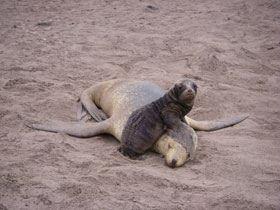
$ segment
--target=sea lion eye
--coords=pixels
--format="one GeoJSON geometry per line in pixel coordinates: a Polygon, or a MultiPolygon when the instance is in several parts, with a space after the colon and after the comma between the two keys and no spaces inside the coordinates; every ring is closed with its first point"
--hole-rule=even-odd
{"type": "Polygon", "coordinates": [[[182,90],[184,86],[183,84],[179,84],[178,87],[179,90],[182,90]]]}

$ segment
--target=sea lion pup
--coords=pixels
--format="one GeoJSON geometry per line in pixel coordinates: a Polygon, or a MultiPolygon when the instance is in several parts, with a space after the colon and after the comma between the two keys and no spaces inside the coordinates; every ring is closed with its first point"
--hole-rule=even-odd
{"type": "MultiPolygon", "coordinates": [[[[122,79],[115,79],[96,84],[82,92],[78,108],[77,117],[79,121],[71,122],[52,121],[50,122],[35,122],[25,121],[25,125],[34,129],[52,132],[61,132],[72,136],[85,138],[95,136],[103,133],[107,133],[112,135],[120,142],[123,130],[132,112],[162,97],[166,93],[163,89],[156,85],[150,82],[122,79]],[[100,122],[86,122],[89,117],[100,122]],[[84,111],[90,114],[83,117],[84,111]],[[103,117],[108,119],[102,121],[103,117]]],[[[169,134],[165,133],[159,139],[153,146],[152,150],[165,156],[166,164],[172,167],[177,167],[181,166],[189,159],[189,155],[185,146],[175,141],[169,134]]],[[[219,129],[234,125],[242,121],[248,117],[248,115],[241,115],[217,121],[197,121],[185,116],[185,119],[189,125],[187,125],[190,131],[191,138],[194,141],[195,149],[197,144],[197,138],[196,134],[192,128],[199,130],[208,131],[219,129]]]]}
{"type": "Polygon", "coordinates": [[[186,148],[192,159],[194,156],[194,143],[192,139],[187,137],[189,135],[184,116],[191,111],[197,91],[197,86],[191,79],[185,79],[175,84],[167,93],[166,93],[161,97],[153,102],[142,107],[131,114],[124,128],[121,138],[121,145],[119,150],[121,153],[134,159],[142,154],[147,150],[152,147],[155,142],[161,137],[166,130],[173,133],[172,137],[176,141],[185,142],[186,148]]]}

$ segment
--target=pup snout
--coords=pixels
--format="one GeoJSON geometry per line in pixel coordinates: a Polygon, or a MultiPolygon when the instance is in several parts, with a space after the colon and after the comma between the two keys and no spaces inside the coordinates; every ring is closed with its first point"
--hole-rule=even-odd
{"type": "Polygon", "coordinates": [[[189,93],[193,93],[193,90],[192,89],[188,89],[187,92],[189,93]]]}

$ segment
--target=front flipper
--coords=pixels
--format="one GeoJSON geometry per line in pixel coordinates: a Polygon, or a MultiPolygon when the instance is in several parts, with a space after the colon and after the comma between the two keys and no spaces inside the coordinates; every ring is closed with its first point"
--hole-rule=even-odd
{"type": "Polygon", "coordinates": [[[197,121],[192,119],[187,116],[185,116],[185,120],[187,121],[188,125],[192,127],[194,129],[200,131],[213,131],[232,126],[241,122],[249,117],[249,115],[247,114],[244,114],[236,116],[230,118],[226,118],[217,120],[201,121],[197,121]]]}
{"type": "Polygon", "coordinates": [[[125,156],[127,156],[132,159],[138,159],[141,155],[141,154],[134,151],[129,148],[122,146],[120,146],[118,150],[118,151],[124,155],[125,156]]]}
{"type": "Polygon", "coordinates": [[[99,134],[106,133],[108,133],[109,128],[109,124],[108,120],[106,120],[98,123],[72,122],[63,122],[59,121],[45,122],[36,122],[24,121],[24,124],[28,127],[33,129],[46,131],[59,133],[59,132],[67,134],[71,136],[79,137],[83,138],[95,136],[99,134]]]}

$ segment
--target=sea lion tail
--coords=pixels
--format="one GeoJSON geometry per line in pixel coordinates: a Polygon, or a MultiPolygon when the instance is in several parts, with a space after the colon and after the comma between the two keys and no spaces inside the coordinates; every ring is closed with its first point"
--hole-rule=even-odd
{"type": "Polygon", "coordinates": [[[244,114],[236,116],[230,118],[226,118],[217,120],[205,121],[197,121],[190,118],[186,116],[185,117],[186,120],[189,125],[196,130],[201,131],[213,131],[232,126],[241,122],[249,117],[249,115],[247,114],[244,114]]]}

